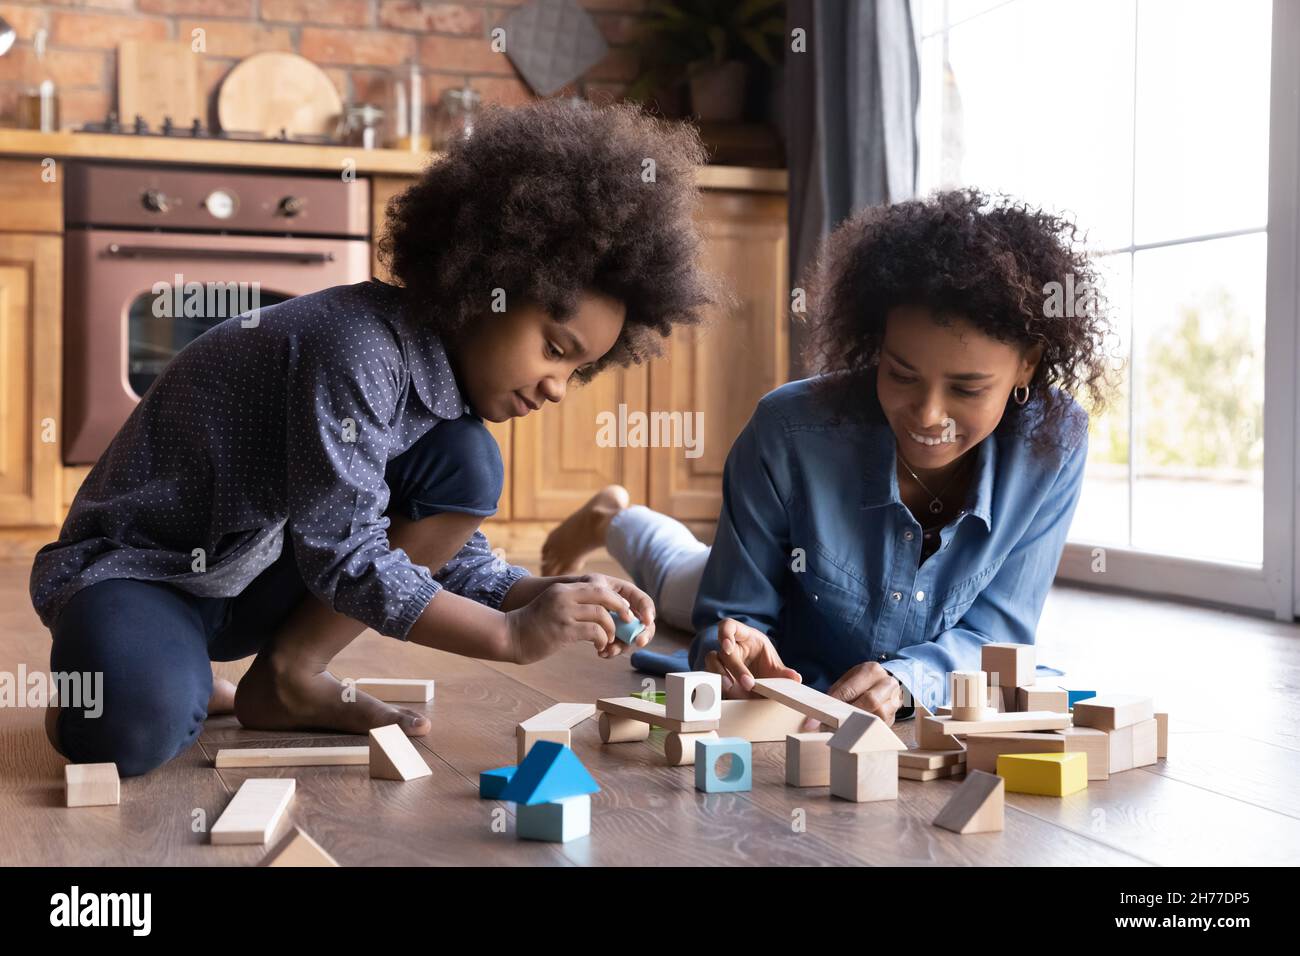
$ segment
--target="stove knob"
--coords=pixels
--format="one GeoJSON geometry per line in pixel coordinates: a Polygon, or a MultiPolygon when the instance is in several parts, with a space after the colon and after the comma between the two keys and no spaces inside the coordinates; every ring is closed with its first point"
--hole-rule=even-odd
{"type": "Polygon", "coordinates": [[[306,198],[290,195],[282,198],[279,203],[277,209],[278,213],[288,218],[292,218],[298,216],[304,209],[307,202],[306,198]]]}
{"type": "Polygon", "coordinates": [[[141,201],[144,208],[150,212],[165,213],[169,211],[173,201],[161,190],[150,188],[142,194],[141,201]]]}

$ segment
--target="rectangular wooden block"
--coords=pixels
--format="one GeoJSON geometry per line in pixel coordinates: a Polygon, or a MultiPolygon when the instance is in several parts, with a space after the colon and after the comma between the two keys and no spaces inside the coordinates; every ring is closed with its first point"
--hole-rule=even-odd
{"type": "Polygon", "coordinates": [[[539,741],[551,741],[566,747],[571,747],[571,731],[567,728],[549,728],[527,729],[521,724],[516,727],[516,764],[522,763],[531,747],[539,741]]]}
{"type": "Polygon", "coordinates": [[[1154,717],[1152,698],[1133,694],[1107,694],[1078,701],[1073,708],[1074,725],[1109,731],[1130,726],[1154,717]]]}
{"type": "Polygon", "coordinates": [[[529,729],[572,728],[583,721],[594,717],[596,713],[596,705],[591,703],[557,703],[522,722],[518,726],[529,729]]]}
{"type": "Polygon", "coordinates": [[[266,844],[279,823],[295,792],[296,781],[292,778],[251,778],[244,781],[211,830],[211,843],[215,845],[266,844]]]}
{"type": "Polygon", "coordinates": [[[1123,772],[1133,769],[1134,744],[1133,725],[1107,731],[1109,748],[1109,773],[1123,772]]]}
{"type": "Polygon", "coordinates": [[[1082,752],[1087,755],[1088,780],[1107,780],[1110,772],[1110,739],[1108,733],[1091,728],[1069,727],[1051,732],[1063,737],[1066,741],[1065,751],[1070,752],[1082,752]]]}
{"type": "Polygon", "coordinates": [[[1015,688],[1016,700],[1015,711],[1049,711],[1059,713],[1069,713],[1068,692],[1059,686],[1043,684],[1038,684],[1028,687],[1019,687],[1015,688]]]}
{"type": "Polygon", "coordinates": [[[869,802],[897,799],[899,770],[898,763],[898,750],[887,750],[855,753],[843,750],[830,750],[831,765],[830,789],[833,796],[855,802],[869,802]]]}
{"type": "Polygon", "coordinates": [[[900,751],[899,758],[900,767],[907,767],[918,770],[928,770],[957,765],[965,765],[967,758],[967,749],[933,750],[914,748],[906,751],[900,751]]]}
{"type": "Polygon", "coordinates": [[[781,678],[760,678],[755,681],[753,692],[767,698],[776,700],[795,710],[814,718],[834,730],[838,729],[842,723],[850,714],[861,711],[846,702],[820,692],[791,679],[781,678]]]}
{"type": "Polygon", "coordinates": [[[978,770],[988,773],[997,773],[997,757],[1003,754],[1026,753],[1063,753],[1067,750],[1065,738],[1050,732],[1039,733],[1031,732],[1007,732],[991,734],[970,735],[965,738],[967,747],[967,759],[966,764],[968,772],[978,770]]]}
{"type": "Polygon", "coordinates": [[[997,683],[1002,687],[1010,687],[1015,688],[1035,684],[1035,647],[1031,644],[1005,643],[986,643],[981,648],[981,669],[991,675],[996,673],[998,677],[997,683]]]}
{"type": "Polygon", "coordinates": [[[1158,758],[1158,722],[1154,717],[1133,725],[1132,729],[1133,737],[1133,751],[1132,764],[1134,768],[1152,765],[1156,763],[1158,758]]]}
{"type": "Polygon", "coordinates": [[[724,699],[721,703],[721,718],[718,732],[721,737],[739,737],[754,742],[778,742],[786,740],[789,734],[800,733],[806,716],[776,700],[766,699],[724,699]]]}
{"type": "Polygon", "coordinates": [[[115,763],[95,763],[93,764],[69,764],[65,766],[65,802],[67,807],[104,806],[120,804],[120,780],[115,763]]]}
{"type": "Polygon", "coordinates": [[[1168,713],[1156,713],[1154,716],[1157,722],[1157,759],[1167,759],[1168,733],[1168,721],[1169,717],[1168,713]]]}
{"type": "Polygon", "coordinates": [[[966,772],[964,764],[956,764],[948,766],[930,769],[921,769],[899,765],[899,778],[924,782],[941,778],[960,775],[966,772]]]}
{"type": "Polygon", "coordinates": [[[1050,796],[1067,796],[1087,787],[1087,760],[1084,754],[1076,752],[1050,754],[1023,754],[1003,755],[998,757],[997,772],[1006,782],[1005,791],[1050,796]]]}
{"type": "Polygon", "coordinates": [[[1020,731],[1053,730],[1070,726],[1070,717],[1069,713],[1039,712],[1035,711],[998,714],[981,721],[956,721],[949,716],[921,718],[927,728],[939,734],[960,735],[1020,731]]]}
{"type": "Polygon", "coordinates": [[[919,749],[934,751],[965,750],[965,745],[959,738],[946,734],[940,729],[926,723],[924,719],[932,716],[925,706],[918,702],[915,706],[915,730],[916,742],[919,749]]]}
{"type": "Polygon", "coordinates": [[[433,700],[435,696],[435,680],[428,679],[358,678],[355,682],[357,690],[371,695],[382,701],[389,702],[403,702],[426,703],[433,700]]]}
{"type": "Polygon", "coordinates": [[[700,733],[719,729],[719,720],[692,721],[679,721],[666,717],[666,705],[654,703],[634,697],[603,698],[596,702],[596,711],[612,714],[616,716],[652,724],[677,733],[700,733]]]}
{"type": "Polygon", "coordinates": [[[339,746],[333,747],[227,748],[218,750],[214,763],[217,769],[303,766],[367,765],[369,761],[369,746],[339,746]]]}
{"type": "Polygon", "coordinates": [[[828,732],[813,733],[791,733],[786,738],[786,784],[795,787],[811,787],[830,786],[830,750],[827,744],[833,735],[828,732]]]}

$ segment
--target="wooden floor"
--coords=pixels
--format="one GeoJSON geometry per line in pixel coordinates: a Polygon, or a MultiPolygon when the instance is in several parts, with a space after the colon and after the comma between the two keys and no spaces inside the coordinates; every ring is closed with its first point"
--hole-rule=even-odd
{"type": "MultiPolygon", "coordinates": [[[[366,633],[335,662],[335,675],[436,678],[432,733],[416,741],[433,775],[408,783],[373,780],[359,767],[216,771],[212,763],[217,748],[269,744],[365,744],[364,737],[244,731],[231,716],[210,719],[198,745],[160,770],[123,781],[120,807],[66,809],[62,805],[62,759],[47,746],[40,710],[0,709],[0,865],[250,865],[263,855],[262,847],[210,846],[194,821],[213,822],[247,775],[293,775],[298,783],[289,815],[344,865],[717,865],[746,864],[1080,865],[1295,864],[1300,857],[1300,637],[1295,626],[1197,608],[1058,587],[1051,592],[1040,629],[1038,660],[1065,670],[1072,686],[1149,693],[1171,717],[1168,761],[1115,775],[1065,799],[1008,794],[1004,833],[961,837],[930,825],[959,780],[899,781],[899,800],[857,805],[830,798],[825,788],[801,790],[784,786],[783,744],[756,744],[752,792],[712,795],[695,792],[692,769],[663,766],[661,731],[644,743],[601,746],[594,720],[575,728],[573,748],[603,788],[593,798],[591,836],[563,846],[522,841],[514,837],[513,805],[477,798],[478,772],[514,762],[514,726],[555,701],[591,701],[641,688],[625,657],[603,662],[585,644],[527,668],[457,658],[366,633]],[[494,815],[505,814],[506,832],[493,832],[494,815]]],[[[47,669],[49,638],[27,601],[27,560],[0,561],[0,671],[47,669]]],[[[685,638],[661,633],[655,649],[682,645],[685,638]]],[[[913,720],[895,727],[904,741],[913,742],[913,720]]],[[[237,677],[241,665],[216,665],[227,676],[237,677]]]]}

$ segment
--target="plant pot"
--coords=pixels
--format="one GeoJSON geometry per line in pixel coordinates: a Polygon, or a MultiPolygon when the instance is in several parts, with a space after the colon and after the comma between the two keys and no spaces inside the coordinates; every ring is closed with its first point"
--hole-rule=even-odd
{"type": "Polygon", "coordinates": [[[692,71],[690,78],[691,105],[693,114],[702,121],[738,121],[743,115],[747,74],[747,64],[740,60],[731,60],[719,65],[708,65],[692,71]]]}

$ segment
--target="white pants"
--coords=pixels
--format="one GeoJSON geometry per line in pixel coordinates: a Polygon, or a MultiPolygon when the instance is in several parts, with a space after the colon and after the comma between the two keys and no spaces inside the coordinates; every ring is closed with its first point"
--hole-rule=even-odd
{"type": "Polygon", "coordinates": [[[670,517],[638,504],[620,511],[611,521],[606,536],[606,547],[611,556],[621,564],[637,586],[651,597],[655,604],[657,620],[675,628],[692,632],[691,615],[710,547],[697,539],[685,525],[670,517]]]}

